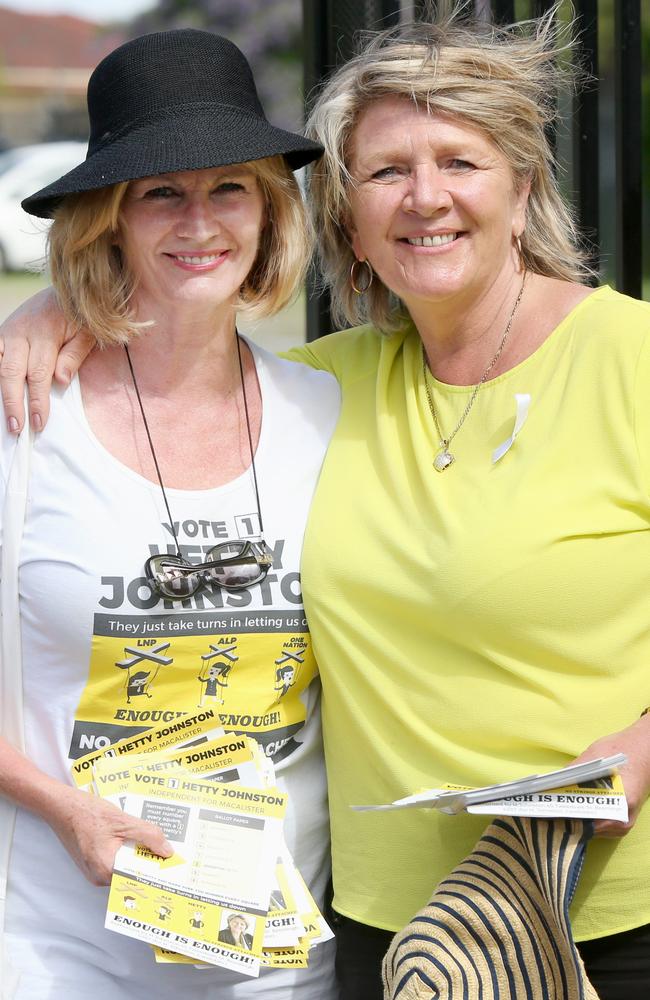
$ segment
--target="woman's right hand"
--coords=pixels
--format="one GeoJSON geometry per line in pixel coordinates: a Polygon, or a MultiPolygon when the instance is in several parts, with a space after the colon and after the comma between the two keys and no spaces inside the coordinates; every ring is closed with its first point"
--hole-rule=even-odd
{"type": "Polygon", "coordinates": [[[138,842],[160,857],[171,857],[173,850],[159,827],[147,821],[128,815],[111,803],[94,795],[66,786],[59,786],[55,800],[43,815],[86,878],[94,885],[101,886],[110,884],[116,851],[126,842],[138,842]]]}
{"type": "Polygon", "coordinates": [[[124,813],[114,805],[106,800],[62,782],[42,771],[37,765],[0,736],[0,794],[37,815],[52,828],[84,875],[95,885],[109,885],[116,852],[126,842],[140,843],[159,856],[170,857],[173,851],[160,828],[151,823],[124,813]]]}
{"type": "Polygon", "coordinates": [[[49,288],[37,293],[20,306],[0,327],[0,387],[9,433],[18,434],[24,425],[24,387],[27,380],[29,392],[29,417],[32,428],[37,432],[44,427],[49,415],[49,398],[53,376],[62,385],[68,384],[94,345],[94,339],[86,331],[75,331],[67,325],[53,290],[49,288]]]}

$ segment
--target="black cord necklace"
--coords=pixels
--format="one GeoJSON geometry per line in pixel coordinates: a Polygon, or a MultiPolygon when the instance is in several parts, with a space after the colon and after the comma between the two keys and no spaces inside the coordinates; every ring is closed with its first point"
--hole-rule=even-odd
{"type": "MultiPolygon", "coordinates": [[[[128,346],[125,343],[124,347],[131,376],[157,476],[169,520],[170,528],[173,536],[177,557],[183,559],[174,523],[148,423],[129,351],[128,346]]],[[[264,533],[259,493],[249,412],[245,384],[241,346],[241,339],[239,333],[235,330],[240,377],[252,473],[260,532],[260,536],[264,533]]]]}

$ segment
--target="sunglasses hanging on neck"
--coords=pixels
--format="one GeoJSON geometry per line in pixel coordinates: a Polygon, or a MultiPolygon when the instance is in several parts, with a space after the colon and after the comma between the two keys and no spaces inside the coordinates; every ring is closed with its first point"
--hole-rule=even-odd
{"type": "Polygon", "coordinates": [[[215,584],[227,590],[239,590],[246,589],[262,581],[266,576],[272,564],[273,558],[272,552],[263,539],[263,526],[248,405],[246,394],[240,338],[236,331],[237,352],[259,526],[260,538],[252,540],[237,539],[218,544],[208,551],[204,562],[192,563],[182,555],[175,527],[129,351],[125,344],[126,356],[145,430],[173,536],[176,554],[160,554],[148,558],[145,564],[145,575],[148,582],[155,591],[168,600],[184,600],[190,597],[206,584],[215,584]]]}

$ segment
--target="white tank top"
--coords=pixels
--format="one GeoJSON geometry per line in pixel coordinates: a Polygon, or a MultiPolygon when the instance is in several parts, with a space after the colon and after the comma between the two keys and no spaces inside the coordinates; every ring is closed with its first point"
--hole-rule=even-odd
{"type": "MultiPolygon", "coordinates": [[[[242,592],[200,591],[186,603],[166,602],[151,590],[143,574],[148,555],[175,548],[160,488],[121,464],[97,441],[85,418],[78,381],[54,396],[49,426],[35,441],[31,461],[28,504],[19,567],[26,753],[41,769],[68,783],[70,761],[105,743],[203,711],[212,711],[225,730],[253,735],[273,759],[280,786],[289,792],[290,806],[284,829],[291,852],[316,898],[321,899],[329,869],[329,841],[320,728],[320,687],[302,604],[299,563],[305,521],[324,453],[338,415],[339,391],[333,376],[278,359],[252,345],[263,399],[262,427],[255,459],[265,539],[274,552],[274,564],[264,582],[242,592]]],[[[155,965],[146,946],[103,929],[107,891],[88,884],[51,831],[41,820],[19,810],[10,864],[6,930],[8,955],[20,976],[16,1000],[140,998],[203,998],[209,983],[221,999],[246,997],[278,988],[272,996],[321,999],[333,989],[324,955],[304,973],[275,970],[254,981],[218,969],[206,971],[155,965]]],[[[167,490],[181,550],[194,560],[223,540],[260,535],[251,470],[227,485],[203,491],[167,490]]],[[[12,442],[4,442],[2,480],[6,482],[12,442]]],[[[179,436],[192,434],[190,418],[179,419],[179,436]]]]}

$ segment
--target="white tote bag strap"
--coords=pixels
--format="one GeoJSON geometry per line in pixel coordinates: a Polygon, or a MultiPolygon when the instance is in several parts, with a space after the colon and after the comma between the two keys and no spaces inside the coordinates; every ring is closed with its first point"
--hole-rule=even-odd
{"type": "MultiPolygon", "coordinates": [[[[0,593],[1,622],[0,635],[0,734],[19,750],[24,751],[22,663],[18,578],[19,555],[25,520],[31,451],[33,440],[32,432],[25,429],[18,438],[10,471],[2,514],[2,547],[0,593]]],[[[0,799],[0,999],[7,1000],[14,996],[16,982],[5,956],[3,942],[8,868],[16,811],[12,803],[5,799],[0,799]]]]}

